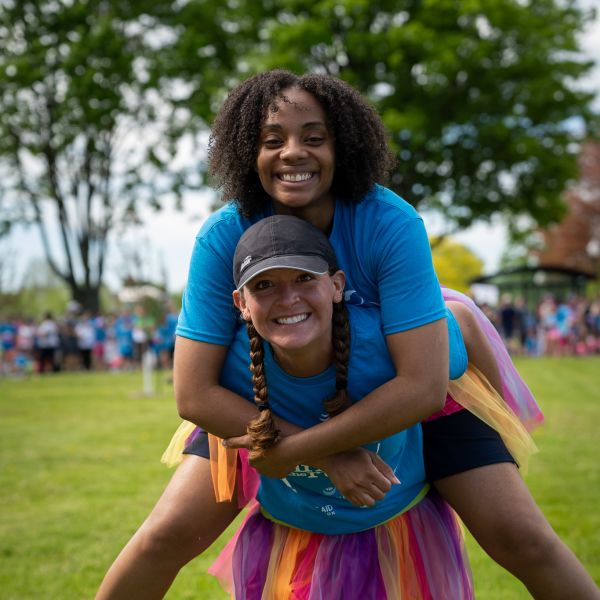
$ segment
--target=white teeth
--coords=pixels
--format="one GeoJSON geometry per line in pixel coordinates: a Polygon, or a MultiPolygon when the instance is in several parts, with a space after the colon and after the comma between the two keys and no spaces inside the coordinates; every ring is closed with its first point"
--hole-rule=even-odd
{"type": "Polygon", "coordinates": [[[280,178],[284,181],[289,182],[299,182],[308,180],[312,177],[312,173],[298,173],[294,174],[288,173],[280,174],[280,178]]]}
{"type": "Polygon", "coordinates": [[[306,313],[302,314],[288,317],[284,317],[276,319],[277,324],[294,324],[303,321],[307,319],[309,315],[306,313]]]}

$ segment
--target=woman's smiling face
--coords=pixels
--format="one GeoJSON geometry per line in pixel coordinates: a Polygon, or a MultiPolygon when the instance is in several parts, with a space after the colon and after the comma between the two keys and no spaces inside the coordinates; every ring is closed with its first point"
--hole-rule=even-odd
{"type": "Polygon", "coordinates": [[[246,320],[251,320],[259,335],[271,344],[276,355],[280,358],[291,353],[298,357],[304,353],[310,354],[319,353],[329,358],[331,352],[332,320],[333,303],[341,301],[345,279],[343,272],[339,271],[332,275],[316,275],[295,269],[277,268],[263,273],[257,276],[244,286],[243,292],[234,291],[234,301],[246,320]]]}
{"type": "Polygon", "coordinates": [[[263,188],[273,200],[278,213],[296,214],[315,222],[310,216],[317,214],[315,209],[332,217],[334,200],[331,190],[334,174],[335,162],[334,139],[328,128],[325,111],[316,99],[308,92],[293,87],[283,91],[274,105],[275,110],[270,108],[261,128],[256,166],[257,172],[263,188]]]}

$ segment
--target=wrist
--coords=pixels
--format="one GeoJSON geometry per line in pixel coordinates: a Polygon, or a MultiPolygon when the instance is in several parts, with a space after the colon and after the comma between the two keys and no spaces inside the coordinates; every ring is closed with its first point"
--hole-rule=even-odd
{"type": "Polygon", "coordinates": [[[292,435],[282,436],[274,448],[276,452],[278,460],[282,462],[293,464],[295,465],[303,463],[302,457],[295,439],[295,435],[293,433],[292,435]]]}

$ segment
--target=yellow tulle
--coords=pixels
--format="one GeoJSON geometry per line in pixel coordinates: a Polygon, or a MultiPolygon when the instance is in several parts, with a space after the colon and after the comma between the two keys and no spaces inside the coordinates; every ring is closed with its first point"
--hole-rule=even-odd
{"type": "Polygon", "coordinates": [[[448,391],[454,400],[498,432],[509,451],[519,466],[520,470],[523,474],[527,473],[530,456],[538,450],[530,435],[516,415],[492,386],[484,375],[470,363],[467,370],[461,378],[449,382],[448,391]]]}
{"type": "Polygon", "coordinates": [[[182,453],[186,445],[186,441],[196,428],[195,424],[184,420],[174,434],[169,444],[161,457],[161,462],[165,464],[169,467],[175,466],[181,462],[183,456],[182,453]]]}

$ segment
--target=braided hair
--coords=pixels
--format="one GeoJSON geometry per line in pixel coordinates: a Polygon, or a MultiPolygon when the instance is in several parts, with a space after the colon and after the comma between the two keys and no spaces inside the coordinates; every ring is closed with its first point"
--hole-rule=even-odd
{"type": "MultiPolygon", "coordinates": [[[[251,321],[247,321],[247,328],[250,341],[250,370],[252,374],[254,400],[261,413],[247,425],[247,432],[251,441],[252,447],[249,453],[249,459],[258,458],[262,455],[280,439],[280,432],[276,426],[268,400],[268,390],[264,366],[264,343],[251,321]]],[[[332,329],[332,342],[334,350],[334,358],[336,370],[336,393],[322,404],[330,417],[337,415],[350,406],[347,388],[347,379],[350,348],[350,330],[347,310],[343,301],[333,304],[332,329]]]]}
{"type": "Polygon", "coordinates": [[[243,216],[253,217],[272,201],[263,188],[255,169],[261,126],[269,111],[275,111],[277,101],[285,100],[283,91],[290,88],[303,90],[311,94],[322,106],[335,144],[335,170],[331,190],[337,198],[358,203],[377,183],[385,183],[394,167],[395,159],[388,145],[388,136],[377,112],[358,91],[344,81],[328,75],[310,74],[299,76],[284,70],[272,70],[250,78],[233,89],[223,104],[213,124],[208,148],[208,171],[216,187],[220,188],[226,201],[234,200],[243,216]]]}

